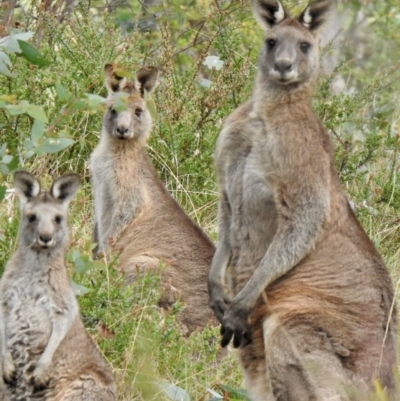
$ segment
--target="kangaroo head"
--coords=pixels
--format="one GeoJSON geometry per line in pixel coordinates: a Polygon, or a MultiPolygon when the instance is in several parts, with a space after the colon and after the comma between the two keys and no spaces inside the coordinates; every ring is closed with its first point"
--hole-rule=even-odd
{"type": "Polygon", "coordinates": [[[65,246],[68,237],[66,217],[68,205],[80,186],[80,176],[77,174],[67,174],[55,180],[49,191],[41,191],[41,187],[39,182],[34,176],[27,172],[17,171],[14,175],[14,187],[20,199],[21,220],[20,227],[20,241],[22,246],[29,247],[38,251],[46,251],[65,246]]]}
{"type": "Polygon", "coordinates": [[[253,0],[253,11],[256,19],[265,31],[265,41],[259,57],[259,64],[260,72],[265,80],[278,85],[296,85],[311,82],[317,74],[319,65],[319,35],[326,24],[335,6],[335,0],[318,0],[312,3],[296,18],[291,17],[278,0],[253,0]]]}
{"type": "Polygon", "coordinates": [[[113,64],[107,64],[105,67],[105,83],[109,93],[108,97],[107,108],[103,123],[103,127],[109,135],[119,140],[140,139],[146,139],[150,131],[152,121],[150,114],[146,107],[146,102],[144,97],[145,91],[149,93],[153,91],[157,83],[158,71],[156,67],[142,67],[136,74],[135,81],[129,81],[125,78],[118,75],[118,72],[113,64]]]}

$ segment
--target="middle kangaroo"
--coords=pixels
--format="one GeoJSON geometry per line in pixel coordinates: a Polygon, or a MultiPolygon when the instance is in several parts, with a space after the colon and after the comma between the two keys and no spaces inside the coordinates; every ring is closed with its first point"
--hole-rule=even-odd
{"type": "MultiPolygon", "coordinates": [[[[204,233],[185,213],[165,188],[149,158],[145,147],[150,134],[152,121],[144,99],[144,91],[151,92],[156,84],[158,72],[153,66],[139,69],[133,82],[117,75],[114,65],[108,63],[105,67],[105,81],[109,94],[107,101],[107,110],[104,116],[100,142],[91,155],[90,166],[94,191],[95,224],[94,239],[98,244],[98,251],[108,252],[110,239],[115,242],[115,249],[120,251],[120,269],[126,273],[128,279],[135,275],[136,270],[157,268],[161,260],[168,265],[162,275],[162,282],[172,284],[180,294],[185,306],[178,316],[178,320],[191,332],[197,327],[203,327],[214,316],[208,305],[207,282],[208,271],[215,249],[213,244],[204,233]],[[115,110],[117,97],[122,98],[126,103],[124,110],[120,111],[115,110]]],[[[165,299],[166,292],[161,302],[172,303],[174,299],[165,299]]]]}

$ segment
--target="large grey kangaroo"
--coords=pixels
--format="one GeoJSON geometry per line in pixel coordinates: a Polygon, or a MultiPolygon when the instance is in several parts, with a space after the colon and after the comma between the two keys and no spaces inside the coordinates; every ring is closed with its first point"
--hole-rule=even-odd
{"type": "Polygon", "coordinates": [[[207,279],[209,268],[215,249],[213,244],[204,233],[185,213],[169,193],[160,179],[147,154],[146,145],[150,134],[152,121],[144,97],[145,91],[150,93],[156,85],[158,70],[153,67],[140,68],[133,82],[118,76],[115,66],[108,63],[105,67],[105,82],[108,89],[107,110],[104,117],[100,141],[90,157],[90,167],[94,192],[95,226],[94,237],[100,252],[107,252],[110,248],[109,243],[114,241],[114,249],[120,252],[120,269],[124,271],[128,280],[134,276],[137,271],[154,270],[164,261],[166,267],[162,274],[162,283],[170,289],[164,292],[160,304],[172,304],[179,296],[186,305],[177,316],[183,332],[188,334],[198,327],[204,327],[214,316],[208,304],[207,279]],[[115,104],[118,97],[123,99],[126,104],[124,109],[116,111],[115,104]]]}
{"type": "Polygon", "coordinates": [[[55,180],[49,191],[41,191],[40,184],[36,178],[27,172],[15,172],[14,177],[15,189],[20,199],[21,219],[18,245],[16,251],[6,265],[0,284],[0,326],[1,348],[1,371],[7,400],[14,401],[42,400],[47,401],[117,401],[116,387],[110,370],[86,331],[79,315],[79,308],[68,278],[64,260],[68,237],[67,228],[67,207],[80,185],[80,177],[76,174],[67,174],[55,180]]]}
{"type": "Polygon", "coordinates": [[[265,37],[259,57],[258,71],[252,96],[248,101],[233,112],[226,121],[217,142],[215,159],[220,196],[218,212],[219,238],[209,277],[210,303],[221,324],[222,345],[226,346],[233,338],[233,345],[239,348],[240,359],[250,396],[254,401],[367,400],[377,378],[390,399],[395,398],[396,389],[393,371],[396,365],[396,312],[392,282],[382,259],[357,220],[341,187],[334,165],[332,147],[327,133],[311,107],[311,92],[319,67],[318,37],[334,8],[335,1],[320,0],[310,4],[297,18],[292,18],[278,0],[253,0],[253,10],[257,20],[265,30],[265,37]],[[224,289],[224,281],[227,274],[231,277],[233,299],[224,289]]]}

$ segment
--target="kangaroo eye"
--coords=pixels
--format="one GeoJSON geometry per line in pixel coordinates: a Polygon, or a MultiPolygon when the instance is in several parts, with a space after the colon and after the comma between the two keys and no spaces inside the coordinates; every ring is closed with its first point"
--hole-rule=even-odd
{"type": "Polygon", "coordinates": [[[29,222],[32,223],[36,221],[36,216],[35,214],[31,214],[27,216],[29,222]]]}
{"type": "Polygon", "coordinates": [[[303,42],[300,44],[300,48],[302,52],[306,54],[310,48],[312,46],[307,42],[303,42]]]}
{"type": "Polygon", "coordinates": [[[276,40],[272,39],[267,39],[266,42],[268,50],[272,50],[275,46],[276,44],[276,40]]]}
{"type": "Polygon", "coordinates": [[[111,115],[115,115],[117,112],[115,109],[111,108],[110,109],[111,115]]]}
{"type": "Polygon", "coordinates": [[[139,108],[136,108],[134,113],[136,117],[140,117],[143,112],[143,110],[139,108]]]}
{"type": "Polygon", "coordinates": [[[59,224],[62,222],[62,216],[57,216],[55,217],[55,221],[58,225],[59,224]]]}

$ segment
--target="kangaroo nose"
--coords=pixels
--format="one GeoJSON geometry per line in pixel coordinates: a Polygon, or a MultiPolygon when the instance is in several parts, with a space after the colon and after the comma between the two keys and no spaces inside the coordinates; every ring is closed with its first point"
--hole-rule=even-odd
{"type": "Polygon", "coordinates": [[[121,135],[122,136],[124,136],[129,130],[129,128],[125,126],[118,126],[117,129],[117,133],[121,135]]]}
{"type": "Polygon", "coordinates": [[[275,70],[281,73],[290,72],[292,69],[292,63],[290,60],[284,59],[282,59],[275,62],[274,67],[275,70]]]}
{"type": "Polygon", "coordinates": [[[39,237],[39,242],[44,245],[47,245],[51,243],[52,241],[52,235],[48,234],[40,234],[39,237]]]}

